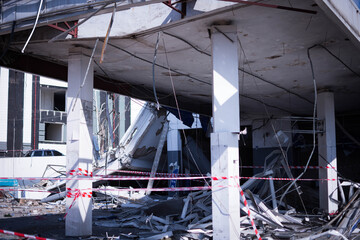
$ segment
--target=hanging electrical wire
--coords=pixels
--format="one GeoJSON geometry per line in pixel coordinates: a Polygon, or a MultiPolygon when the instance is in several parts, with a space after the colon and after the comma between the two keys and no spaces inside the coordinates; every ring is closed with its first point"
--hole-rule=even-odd
{"type": "MultiPolygon", "coordinates": [[[[168,59],[167,52],[164,39],[162,39],[165,53],[166,62],[167,62],[170,79],[171,81],[172,89],[176,105],[177,111],[179,116],[179,120],[182,121],[182,119],[179,104],[177,98],[176,92],[173,79],[172,76],[168,59]]],[[[184,129],[182,129],[183,137],[184,135],[185,145],[190,155],[198,171],[201,173],[201,171],[198,165],[195,160],[191,151],[188,146],[188,142],[187,137],[185,133],[184,129]]]]}
{"type": "MultiPolygon", "coordinates": [[[[116,45],[109,43],[108,44],[108,45],[113,47],[126,53],[133,57],[145,62],[152,64],[153,64],[153,62],[138,56],[136,54],[132,53],[129,51],[116,45]]],[[[209,85],[211,86],[212,84],[208,82],[197,78],[188,74],[186,74],[174,69],[171,69],[171,72],[184,76],[185,76],[193,80],[204,84],[209,85]]],[[[155,63],[154,65],[161,68],[168,70],[168,67],[155,63]]]]}
{"type": "MultiPolygon", "coordinates": [[[[165,42],[163,38],[162,38],[164,50],[170,78],[173,92],[174,97],[177,109],[178,114],[179,116],[179,120],[182,121],[179,104],[177,98],[176,92],[173,79],[172,76],[169,62],[166,49],[165,42]]],[[[184,137],[185,142],[185,146],[193,162],[201,176],[204,176],[201,172],[200,168],[197,163],[189,147],[187,137],[184,129],[182,129],[182,133],[184,137]]],[[[231,218],[230,218],[232,225],[231,227],[237,230],[234,220],[231,218]]],[[[219,199],[215,199],[218,201],[213,201],[213,203],[217,203],[221,204],[222,203],[219,199]]],[[[205,184],[210,187],[210,185],[208,181],[205,181],[205,184]]],[[[222,205],[223,206],[216,206],[223,209],[226,208],[222,205]]],[[[236,233],[238,238],[240,238],[240,233],[236,233]]],[[[213,195],[213,197],[215,197],[216,198],[217,197],[213,195]]],[[[235,180],[234,178],[233,181],[235,180]]]]}
{"type": "Polygon", "coordinates": [[[297,178],[293,181],[292,182],[282,195],[279,202],[279,205],[281,205],[283,199],[289,190],[296,182],[299,179],[304,175],[308,168],[310,161],[311,160],[315,150],[316,144],[316,117],[317,97],[317,86],[314,71],[313,64],[310,53],[310,50],[316,46],[316,45],[313,46],[307,49],[307,54],[310,64],[313,82],[314,92],[314,98],[313,117],[312,125],[313,131],[313,135],[312,133],[313,139],[313,145],[312,150],[309,156],[303,172],[299,174],[297,178]]]}
{"type": "Polygon", "coordinates": [[[156,102],[156,107],[158,111],[160,107],[160,106],[157,96],[155,82],[155,66],[157,55],[158,45],[159,47],[160,32],[158,32],[157,39],[155,47],[153,61],[152,66],[152,70],[153,86],[153,91],[156,102]]]}
{"type": "Polygon", "coordinates": [[[110,32],[113,24],[116,11],[116,2],[114,2],[114,6],[113,10],[109,24],[105,38],[102,48],[102,50],[100,60],[100,65],[103,62],[104,58],[104,56],[107,44],[110,36],[110,32]]]}
{"type": "Polygon", "coordinates": [[[356,72],[342,60],[329,50],[328,48],[321,44],[316,44],[309,48],[310,49],[311,49],[315,47],[320,47],[327,51],[328,53],[341,63],[349,70],[358,77],[360,78],[360,74],[356,72]]]}
{"type": "Polygon", "coordinates": [[[37,14],[35,22],[32,30],[22,50],[21,51],[23,54],[25,50],[35,30],[40,14],[43,2],[43,0],[40,0],[39,8],[37,14]]]}
{"type": "MultiPolygon", "coordinates": [[[[312,101],[311,101],[299,94],[291,90],[281,86],[273,82],[255,74],[251,71],[247,71],[245,68],[241,67],[239,67],[238,70],[249,75],[258,79],[273,86],[283,90],[311,104],[313,104],[312,101]]],[[[203,50],[191,43],[185,39],[170,33],[166,32],[164,32],[164,34],[170,36],[179,40],[185,43],[200,53],[205,55],[211,57],[211,54],[203,50]]],[[[257,100],[257,99],[246,96],[246,97],[250,99],[257,100]]]]}
{"type": "MultiPolygon", "coordinates": [[[[282,147],[279,137],[276,132],[276,130],[272,122],[272,120],[269,112],[267,108],[267,106],[262,98],[262,95],[260,95],[261,101],[264,107],[265,112],[268,118],[275,136],[277,142],[283,158],[286,160],[287,158],[287,154],[282,147]]],[[[252,72],[252,70],[248,60],[244,49],[242,45],[241,41],[239,37],[237,37],[239,45],[244,55],[244,58],[249,68],[250,72],[252,72]]],[[[305,205],[301,197],[299,189],[296,186],[295,188],[301,202],[303,208],[307,216],[307,213],[305,205]]],[[[254,80],[255,85],[259,92],[261,92],[259,87],[257,83],[255,77],[254,80]]],[[[295,184],[296,184],[296,180],[294,183],[294,184],[291,184],[288,189],[289,189],[295,184]]],[[[287,161],[285,161],[285,164],[289,167],[289,165],[287,161]]],[[[314,121],[316,120],[314,119],[313,119],[314,121]]]]}

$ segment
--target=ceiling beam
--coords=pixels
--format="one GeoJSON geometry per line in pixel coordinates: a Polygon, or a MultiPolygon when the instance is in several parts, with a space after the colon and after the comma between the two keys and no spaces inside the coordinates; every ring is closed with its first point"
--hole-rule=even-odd
{"type": "Polygon", "coordinates": [[[231,2],[240,3],[248,5],[253,5],[260,6],[264,7],[273,8],[284,10],[294,11],[299,12],[311,14],[317,14],[317,11],[316,11],[305,9],[296,8],[279,5],[269,4],[256,2],[252,2],[245,0],[218,0],[220,1],[231,2]]]}

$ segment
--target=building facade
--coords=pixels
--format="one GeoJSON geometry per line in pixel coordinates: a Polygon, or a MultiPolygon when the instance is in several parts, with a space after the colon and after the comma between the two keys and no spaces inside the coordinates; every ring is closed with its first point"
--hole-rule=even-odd
{"type": "MultiPolygon", "coordinates": [[[[3,105],[0,109],[0,156],[5,157],[17,157],[22,156],[27,151],[31,149],[55,149],[65,154],[66,152],[66,124],[67,120],[66,105],[66,97],[67,83],[62,81],[52,79],[4,68],[0,68],[0,101],[3,105]]],[[[131,106],[131,102],[130,98],[121,95],[99,90],[94,90],[93,97],[93,119],[94,123],[93,132],[95,149],[99,151],[100,154],[107,151],[111,147],[115,147],[130,124],[131,116],[135,114],[130,112],[131,106]]]]}

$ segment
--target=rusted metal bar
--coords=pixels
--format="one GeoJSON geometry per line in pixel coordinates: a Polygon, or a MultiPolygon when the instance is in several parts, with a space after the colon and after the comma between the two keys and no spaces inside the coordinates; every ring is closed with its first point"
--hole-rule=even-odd
{"type": "Polygon", "coordinates": [[[185,15],[183,12],[176,8],[172,5],[171,1],[164,1],[163,4],[164,4],[172,9],[177,12],[181,14],[182,17],[186,16],[185,15]]]}
{"type": "MultiPolygon", "coordinates": [[[[72,28],[68,23],[69,22],[64,21],[66,22],[62,22],[69,28],[67,29],[66,29],[62,27],[59,26],[58,23],[52,24],[48,24],[48,26],[63,32],[65,32],[72,28]]],[[[75,28],[75,29],[67,33],[71,35],[75,38],[77,38],[77,28],[75,28]]],[[[76,22],[75,21],[74,26],[78,23],[76,22]]]]}

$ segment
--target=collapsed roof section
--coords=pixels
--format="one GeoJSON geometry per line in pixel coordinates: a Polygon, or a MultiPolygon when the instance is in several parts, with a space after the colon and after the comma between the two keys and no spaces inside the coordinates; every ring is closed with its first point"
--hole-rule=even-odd
{"type": "Polygon", "coordinates": [[[131,125],[122,138],[118,147],[112,150],[108,154],[108,158],[103,158],[98,163],[99,169],[94,171],[94,174],[102,175],[107,174],[111,174],[117,170],[123,168],[137,170],[150,170],[152,167],[156,152],[159,146],[160,138],[162,131],[167,128],[168,123],[166,117],[166,111],[162,108],[158,110],[150,104],[145,104],[134,123],[131,125]]]}

